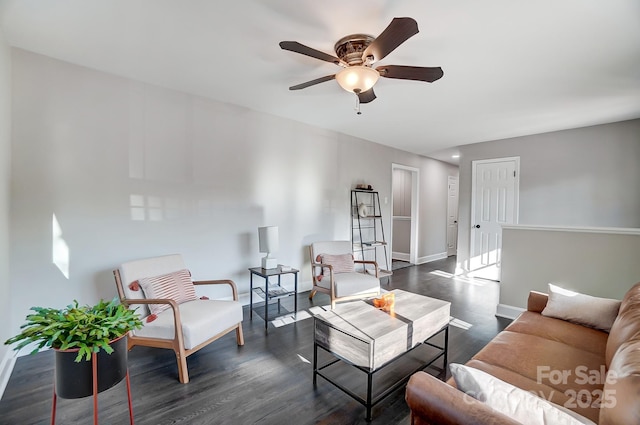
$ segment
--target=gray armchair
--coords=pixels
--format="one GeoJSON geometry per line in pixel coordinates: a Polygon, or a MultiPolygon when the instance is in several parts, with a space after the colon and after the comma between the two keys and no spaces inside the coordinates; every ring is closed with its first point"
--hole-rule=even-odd
{"type": "Polygon", "coordinates": [[[122,303],[132,308],[137,308],[144,324],[143,328],[130,332],[128,339],[128,350],[137,345],[170,349],[176,353],[180,383],[188,383],[189,379],[186,358],[195,352],[224,335],[235,330],[237,345],[244,345],[242,326],[243,313],[234,282],[229,280],[192,281],[181,256],[176,254],[123,263],[114,273],[118,293],[122,303]],[[227,285],[234,300],[213,300],[196,298],[194,285],[227,285]],[[175,297],[163,296],[155,298],[147,296],[155,289],[148,287],[146,294],[141,284],[161,282],[154,287],[161,293],[175,280],[177,274],[189,291],[189,300],[181,302],[185,291],[182,287],[178,288],[178,303],[175,297]]]}
{"type": "Polygon", "coordinates": [[[338,301],[345,301],[380,295],[380,283],[378,273],[379,269],[376,261],[353,260],[351,241],[325,241],[312,243],[309,247],[310,259],[312,272],[313,286],[308,299],[312,299],[317,292],[327,293],[330,297],[332,310],[338,301]],[[362,266],[363,270],[355,270],[358,265],[362,266]]]}

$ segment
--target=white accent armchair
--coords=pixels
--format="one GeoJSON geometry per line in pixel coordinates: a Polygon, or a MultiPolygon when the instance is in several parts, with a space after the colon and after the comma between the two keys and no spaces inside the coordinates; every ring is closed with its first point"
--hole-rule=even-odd
{"type": "Polygon", "coordinates": [[[308,299],[312,299],[317,292],[329,294],[331,301],[331,309],[335,307],[336,302],[375,296],[380,294],[380,283],[378,273],[378,266],[375,261],[353,260],[351,241],[323,241],[313,243],[309,246],[310,260],[312,272],[313,286],[308,299]],[[364,270],[356,271],[353,265],[363,265],[364,270]],[[345,264],[343,260],[350,259],[354,264],[345,264]],[[336,262],[332,264],[326,258],[330,258],[336,262]],[[336,260],[337,256],[341,260],[336,260]]]}
{"type": "MultiPolygon", "coordinates": [[[[191,281],[181,255],[175,254],[123,263],[114,273],[118,293],[122,303],[132,308],[137,308],[144,324],[143,328],[130,332],[128,339],[128,350],[137,345],[175,350],[177,360],[180,383],[188,383],[189,379],[186,358],[200,349],[224,335],[235,330],[238,346],[244,345],[242,326],[243,313],[242,306],[238,300],[237,288],[232,280],[191,281]],[[145,297],[145,291],[139,283],[146,283],[153,279],[179,273],[183,271],[190,291],[191,299],[183,302],[176,302],[176,298],[165,296],[161,298],[145,297]],[[195,290],[191,284],[196,285],[227,285],[234,300],[213,300],[196,298],[195,290]],[[153,313],[154,309],[165,308],[161,312],[153,313]]],[[[160,294],[165,288],[167,282],[160,282],[160,294]]]]}

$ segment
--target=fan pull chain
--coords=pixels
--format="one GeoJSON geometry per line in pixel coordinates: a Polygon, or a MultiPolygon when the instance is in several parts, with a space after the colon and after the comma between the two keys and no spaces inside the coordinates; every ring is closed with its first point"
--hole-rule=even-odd
{"type": "Polygon", "coordinates": [[[360,100],[358,95],[356,92],[356,106],[355,108],[357,116],[362,114],[360,110],[360,100]]]}

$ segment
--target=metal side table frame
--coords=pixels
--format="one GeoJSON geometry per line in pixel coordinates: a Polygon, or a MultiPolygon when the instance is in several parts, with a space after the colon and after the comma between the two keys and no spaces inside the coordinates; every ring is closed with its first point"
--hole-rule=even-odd
{"type": "Polygon", "coordinates": [[[277,299],[278,301],[278,307],[280,307],[280,300],[285,297],[294,296],[294,313],[297,313],[298,274],[299,270],[293,268],[283,271],[281,264],[277,268],[271,269],[264,269],[260,267],[249,268],[250,276],[250,319],[252,319],[253,311],[253,293],[254,289],[253,280],[253,276],[256,275],[264,278],[265,282],[264,286],[265,310],[265,330],[268,329],[269,318],[268,317],[268,305],[270,300],[277,299]],[[285,289],[281,285],[281,276],[288,274],[294,274],[294,291],[285,291],[278,295],[269,295],[269,281],[271,276],[277,276],[277,288],[285,289]]]}

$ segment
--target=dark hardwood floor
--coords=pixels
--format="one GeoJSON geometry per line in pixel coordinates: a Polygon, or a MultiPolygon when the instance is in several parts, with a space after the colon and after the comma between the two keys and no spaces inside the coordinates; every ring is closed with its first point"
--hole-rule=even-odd
{"type": "MultiPolygon", "coordinates": [[[[263,320],[256,313],[250,322],[246,306],[244,323],[245,346],[236,347],[234,333],[229,334],[188,358],[190,384],[183,385],[178,382],[176,361],[173,351],[136,347],[128,354],[135,421],[138,425],[179,424],[364,424],[365,408],[320,377],[315,389],[312,383],[313,339],[313,318],[276,328],[272,324],[266,333],[263,320]]],[[[464,363],[510,322],[493,316],[498,299],[498,283],[454,278],[455,256],[444,260],[398,269],[388,282],[383,278],[383,289],[402,289],[452,302],[451,315],[458,320],[450,327],[449,362],[464,363]]],[[[18,358],[0,405],[0,424],[22,425],[50,423],[53,373],[53,356],[51,351],[18,358]]],[[[125,381],[99,395],[100,424],[129,424],[125,381]]],[[[400,388],[373,408],[373,425],[409,424],[409,410],[404,400],[404,388],[400,388]]],[[[57,424],[91,424],[93,411],[92,397],[73,400],[58,399],[57,424]]],[[[312,304],[307,297],[309,293],[300,293],[298,299],[298,310],[329,303],[327,295],[317,294],[312,304]]],[[[377,378],[379,386],[396,376],[409,359],[402,358],[377,378]]],[[[364,387],[367,376],[354,368],[345,366],[343,378],[364,387]]],[[[442,360],[426,371],[442,378],[442,360]]],[[[289,299],[282,303],[292,309],[293,300],[289,299]]],[[[416,349],[410,356],[421,355],[416,349]]]]}

